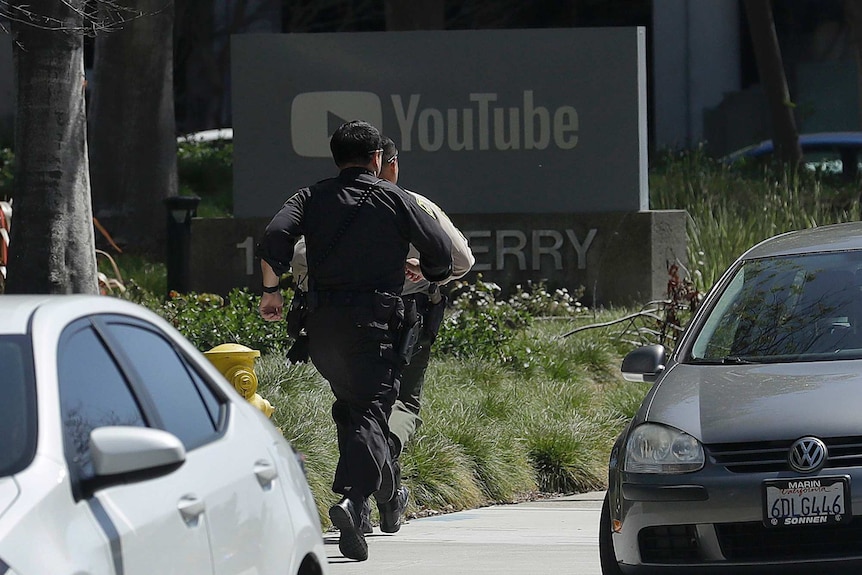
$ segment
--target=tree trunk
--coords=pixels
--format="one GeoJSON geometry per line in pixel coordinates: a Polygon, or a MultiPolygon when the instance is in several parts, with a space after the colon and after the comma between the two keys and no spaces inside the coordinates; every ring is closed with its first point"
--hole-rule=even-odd
{"type": "MultiPolygon", "coordinates": [[[[214,8],[211,1],[202,2],[198,0],[175,0],[175,64],[178,75],[174,80],[181,85],[175,85],[175,92],[179,97],[176,103],[180,107],[179,116],[182,120],[181,129],[183,133],[224,127],[221,118],[221,112],[224,107],[225,93],[224,81],[225,69],[221,55],[216,53],[216,34],[213,14],[214,8]]],[[[228,50],[229,44],[228,39],[221,39],[220,44],[227,46],[222,51],[228,50]]]]}
{"type": "Polygon", "coordinates": [[[119,245],[132,252],[160,256],[164,253],[167,215],[163,200],[177,193],[176,142],[173,93],[173,6],[163,0],[139,0],[133,5],[147,15],[126,23],[123,29],[98,36],[95,49],[94,79],[90,86],[90,139],[94,209],[96,216],[119,245]]]}
{"type": "Polygon", "coordinates": [[[58,31],[41,29],[22,22],[12,22],[17,99],[15,134],[16,165],[15,169],[14,222],[11,228],[10,257],[5,293],[98,293],[98,287],[88,167],[84,89],[83,37],[70,29],[80,30],[82,23],[76,10],[83,10],[84,0],[32,0],[25,2],[19,0],[15,5],[25,5],[34,12],[53,18],[68,30],[58,31]]]}
{"type": "Polygon", "coordinates": [[[759,73],[766,95],[772,121],[773,141],[776,152],[775,157],[781,162],[795,168],[799,165],[802,156],[797,129],[779,45],[776,33],[770,0],[745,0],[744,3],[759,73]]]}
{"type": "Polygon", "coordinates": [[[429,30],[442,30],[445,26],[445,0],[412,0],[408,2],[401,0],[386,0],[385,7],[386,29],[390,31],[429,30]]]}

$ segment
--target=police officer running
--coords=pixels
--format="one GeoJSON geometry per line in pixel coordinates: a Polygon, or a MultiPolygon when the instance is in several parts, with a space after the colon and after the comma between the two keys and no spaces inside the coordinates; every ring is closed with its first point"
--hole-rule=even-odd
{"type": "Polygon", "coordinates": [[[340,530],[339,549],[345,557],[361,561],[367,559],[369,549],[360,525],[368,497],[397,507],[400,490],[393,466],[394,447],[390,440],[388,419],[398,392],[399,378],[404,362],[401,344],[406,325],[404,301],[400,298],[409,244],[419,250],[421,274],[432,281],[444,280],[452,273],[451,242],[437,220],[402,189],[377,177],[382,163],[382,140],[378,130],[366,122],[353,120],[342,125],[332,136],[329,145],[340,175],[302,189],[289,198],[267,226],[259,248],[264,287],[260,307],[261,317],[272,322],[283,317],[284,299],[278,287],[280,275],[288,271],[297,239],[304,235],[307,243],[308,271],[308,314],[306,323],[311,361],[323,377],[327,379],[336,398],[331,410],[337,431],[339,457],[332,489],[343,498],[329,509],[330,520],[340,530]]]}
{"type": "MultiPolygon", "coordinates": [[[[396,476],[396,497],[389,501],[377,501],[380,520],[380,530],[386,533],[394,533],[400,530],[402,516],[408,499],[407,486],[400,486],[400,456],[407,443],[415,434],[422,422],[420,415],[422,390],[433,344],[439,330],[445,309],[446,299],[439,289],[441,285],[460,278],[469,272],[475,260],[467,240],[442,209],[426,197],[406,189],[413,196],[422,208],[433,214],[451,241],[452,247],[452,274],[440,282],[431,282],[422,275],[418,250],[411,244],[408,254],[402,298],[406,301],[415,303],[417,311],[422,317],[422,328],[413,354],[401,375],[398,395],[389,418],[390,435],[394,448],[393,470],[396,476]]],[[[400,171],[399,152],[391,138],[383,137],[383,159],[379,177],[394,184],[398,183],[400,171]]],[[[291,268],[298,288],[307,291],[307,260],[304,238],[295,245],[291,268]]],[[[366,507],[363,511],[361,526],[364,533],[371,533],[373,529],[369,516],[370,510],[366,507]]]]}

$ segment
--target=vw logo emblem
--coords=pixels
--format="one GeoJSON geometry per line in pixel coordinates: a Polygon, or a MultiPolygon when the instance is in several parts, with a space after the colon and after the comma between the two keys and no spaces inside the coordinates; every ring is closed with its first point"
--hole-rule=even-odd
{"type": "Polygon", "coordinates": [[[805,437],[794,442],[790,449],[788,460],[790,467],[794,470],[801,473],[809,473],[817,471],[821,469],[825,463],[827,458],[827,448],[823,441],[814,437],[805,437]]]}

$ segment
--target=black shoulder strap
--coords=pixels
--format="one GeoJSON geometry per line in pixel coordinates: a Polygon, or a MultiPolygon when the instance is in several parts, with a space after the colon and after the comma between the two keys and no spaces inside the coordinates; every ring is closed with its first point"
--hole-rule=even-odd
{"type": "MultiPolygon", "coordinates": [[[[319,256],[315,258],[313,264],[315,268],[321,265],[329,256],[337,243],[341,238],[355,219],[360,209],[370,196],[377,185],[383,179],[377,179],[364,190],[357,203],[351,211],[342,222],[326,249],[319,256]]],[[[312,268],[309,265],[309,270],[312,268]]]]}

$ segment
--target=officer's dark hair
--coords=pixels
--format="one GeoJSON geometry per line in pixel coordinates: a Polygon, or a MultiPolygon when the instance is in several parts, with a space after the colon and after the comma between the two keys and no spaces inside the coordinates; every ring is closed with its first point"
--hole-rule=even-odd
{"type": "Polygon", "coordinates": [[[366,122],[358,120],[353,120],[343,124],[335,131],[330,140],[330,147],[335,164],[340,167],[350,164],[366,165],[370,162],[374,153],[382,149],[382,138],[377,128],[366,122]]]}
{"type": "Polygon", "coordinates": [[[394,157],[398,155],[398,150],[393,140],[387,137],[383,137],[381,146],[383,150],[383,154],[382,161],[384,164],[392,161],[394,157]]]}

